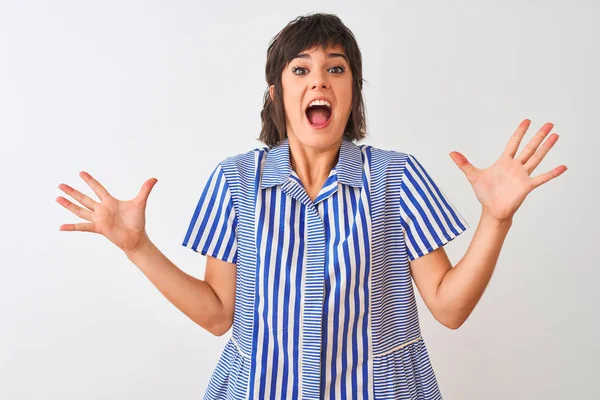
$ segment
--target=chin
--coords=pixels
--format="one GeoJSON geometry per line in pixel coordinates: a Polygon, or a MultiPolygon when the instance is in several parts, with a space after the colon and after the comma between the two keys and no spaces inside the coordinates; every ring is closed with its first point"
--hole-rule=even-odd
{"type": "Polygon", "coordinates": [[[344,132],[342,128],[334,129],[333,124],[324,129],[320,129],[316,130],[309,126],[305,126],[301,133],[294,135],[296,140],[303,145],[309,147],[326,149],[334,145],[342,139],[344,132]]]}

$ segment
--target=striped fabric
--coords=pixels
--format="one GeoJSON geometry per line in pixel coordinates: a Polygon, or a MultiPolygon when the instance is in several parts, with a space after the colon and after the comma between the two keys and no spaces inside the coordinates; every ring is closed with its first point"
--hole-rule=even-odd
{"type": "Polygon", "coordinates": [[[217,165],[205,185],[182,244],[191,250],[237,264],[236,301],[232,334],[211,377],[204,399],[442,399],[420,330],[409,262],[448,242],[467,229],[468,225],[414,156],[343,140],[337,163],[314,201],[310,200],[298,176],[290,167],[288,139],[274,147],[257,149],[228,158],[217,165]]]}

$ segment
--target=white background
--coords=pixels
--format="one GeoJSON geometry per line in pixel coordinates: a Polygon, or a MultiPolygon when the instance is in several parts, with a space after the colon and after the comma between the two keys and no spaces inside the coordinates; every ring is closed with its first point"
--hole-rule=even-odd
{"type": "Polygon", "coordinates": [[[56,187],[64,182],[91,196],[96,196],[77,174],[85,169],[118,198],[135,197],[146,178],[159,178],[148,202],[147,227],[151,240],[181,269],[202,279],[206,258],[180,246],[202,187],[217,161],[264,145],[258,142],[267,44],[273,36],[297,15],[320,11],[336,13],[355,34],[363,55],[368,137],[363,143],[415,154],[471,225],[470,230],[445,247],[453,263],[458,262],[470,243],[480,215],[480,205],[465,177],[447,154],[459,150],[477,167],[487,167],[498,157],[513,131],[525,117],[533,120],[526,141],[546,122],[553,122],[560,139],[533,176],[565,163],[570,170],[532,192],[515,216],[491,282],[471,317],[455,332],[436,322],[418,296],[422,331],[445,400],[600,398],[599,294],[597,157],[598,144],[600,10],[597,2],[506,2],[502,4],[430,2],[420,7],[414,2],[292,2],[104,1],[5,1],[0,2],[0,167],[1,191],[0,332],[0,399],[200,399],[230,333],[215,338],[178,311],[117,248],[102,236],[79,232],[59,232],[60,224],[82,221],[54,201],[64,193],[56,187]]]}

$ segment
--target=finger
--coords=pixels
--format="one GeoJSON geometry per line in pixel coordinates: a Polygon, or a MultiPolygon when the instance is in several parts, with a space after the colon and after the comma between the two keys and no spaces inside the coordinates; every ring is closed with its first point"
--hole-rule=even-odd
{"type": "Polygon", "coordinates": [[[533,178],[532,179],[532,185],[534,189],[543,184],[557,177],[566,171],[567,167],[564,165],[562,165],[557,167],[552,170],[533,178]]]}
{"type": "Polygon", "coordinates": [[[98,203],[86,195],[69,186],[65,184],[61,184],[57,187],[63,191],[76,200],[81,204],[85,206],[93,212],[98,203]]]}
{"type": "Polygon", "coordinates": [[[64,224],[60,226],[59,230],[62,231],[78,231],[96,233],[94,228],[94,224],[92,223],[78,223],[74,224],[64,224]]]}
{"type": "Polygon", "coordinates": [[[91,211],[82,208],[63,197],[59,196],[56,200],[57,202],[81,218],[90,221],[92,220],[92,215],[91,211]]]}
{"type": "Polygon", "coordinates": [[[528,173],[531,174],[558,140],[559,136],[558,134],[554,133],[546,140],[542,146],[538,148],[536,152],[531,156],[524,166],[528,173]]]}
{"type": "Polygon", "coordinates": [[[514,158],[519,146],[522,139],[531,123],[531,120],[525,118],[520,124],[515,131],[509,140],[504,150],[503,154],[509,155],[512,158],[514,158]]]}
{"type": "Polygon", "coordinates": [[[104,200],[105,199],[103,198],[110,197],[110,195],[108,191],[95,179],[89,174],[84,171],[80,171],[80,175],[84,180],[93,190],[98,196],[100,200],[104,200]]]}
{"type": "Polygon", "coordinates": [[[456,151],[454,151],[449,154],[452,159],[455,163],[463,172],[466,176],[470,183],[474,183],[477,176],[478,169],[469,162],[464,155],[456,151]]]}
{"type": "Polygon", "coordinates": [[[555,125],[549,122],[545,124],[540,128],[536,134],[523,149],[520,154],[515,158],[523,164],[527,162],[531,156],[538,148],[540,144],[555,125]]]}
{"type": "Polygon", "coordinates": [[[158,180],[155,178],[151,178],[144,183],[135,199],[141,204],[143,208],[145,208],[149,194],[158,180]]]}

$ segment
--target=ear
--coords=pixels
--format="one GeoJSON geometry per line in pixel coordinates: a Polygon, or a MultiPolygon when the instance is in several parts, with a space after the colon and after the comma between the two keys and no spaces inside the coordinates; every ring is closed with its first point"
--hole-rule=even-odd
{"type": "Polygon", "coordinates": [[[272,101],[274,101],[274,85],[270,85],[269,90],[270,96],[272,101]]]}

